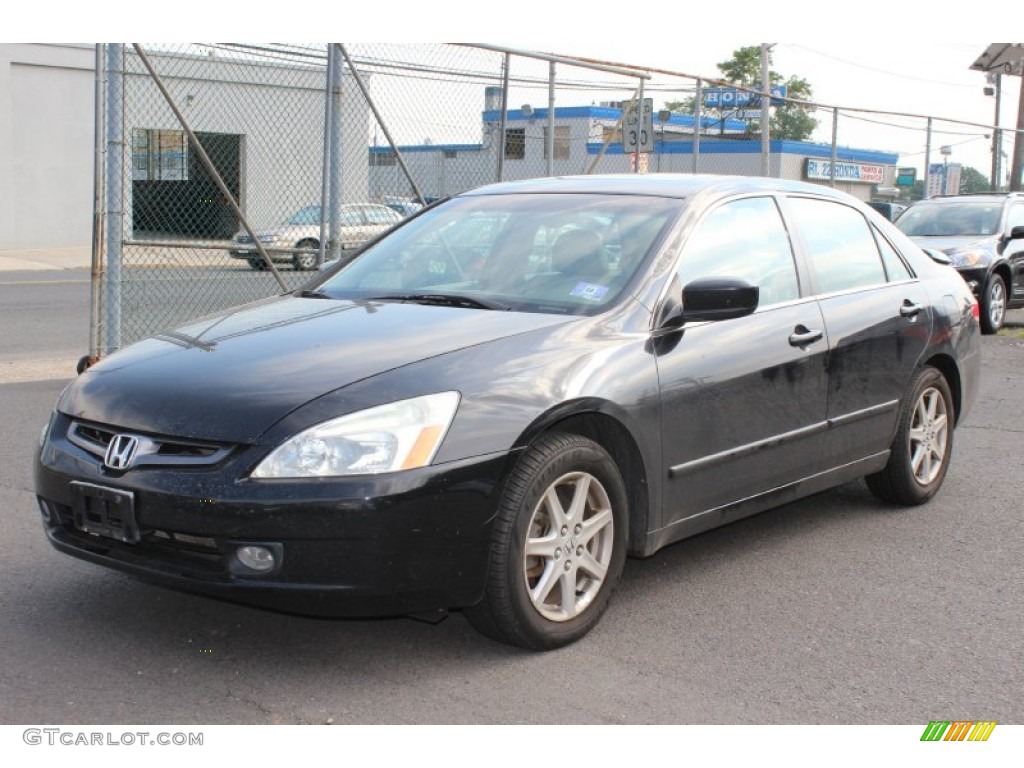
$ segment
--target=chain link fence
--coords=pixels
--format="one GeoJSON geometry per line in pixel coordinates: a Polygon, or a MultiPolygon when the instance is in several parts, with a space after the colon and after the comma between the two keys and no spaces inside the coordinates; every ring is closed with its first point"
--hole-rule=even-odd
{"type": "Polygon", "coordinates": [[[862,198],[899,196],[898,165],[916,166],[931,195],[959,191],[963,181],[942,148],[987,139],[991,126],[798,102],[775,93],[770,104],[802,112],[817,121],[809,137],[799,141],[774,136],[766,145],[760,137],[761,93],[686,74],[480,45],[430,44],[358,44],[278,45],[193,43],[172,45],[103,45],[104,93],[96,102],[105,119],[97,151],[104,156],[103,189],[98,192],[94,280],[92,358],[203,315],[297,288],[322,264],[355,248],[431,202],[487,183],[554,175],[605,173],[693,173],[759,175],[808,180],[837,187],[862,198]]]}

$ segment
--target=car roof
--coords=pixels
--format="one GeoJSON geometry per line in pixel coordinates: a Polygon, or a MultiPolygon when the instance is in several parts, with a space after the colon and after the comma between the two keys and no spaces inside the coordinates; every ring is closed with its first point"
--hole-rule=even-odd
{"type": "Polygon", "coordinates": [[[721,194],[752,192],[806,192],[846,201],[852,199],[849,195],[822,185],[781,179],[758,177],[658,173],[654,174],[611,174],[541,178],[492,184],[462,193],[462,196],[491,195],[522,193],[581,193],[634,195],[685,198],[701,192],[712,191],[721,194]]]}

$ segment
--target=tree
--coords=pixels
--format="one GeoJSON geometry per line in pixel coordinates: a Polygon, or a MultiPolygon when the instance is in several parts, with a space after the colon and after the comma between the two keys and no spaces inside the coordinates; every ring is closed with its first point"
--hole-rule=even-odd
{"type": "Polygon", "coordinates": [[[960,193],[971,193],[991,191],[991,185],[988,177],[973,167],[963,167],[961,170],[960,185],[960,193]]]}
{"type": "MultiPolygon", "coordinates": [[[[816,108],[787,103],[783,106],[775,107],[769,127],[772,138],[802,141],[810,137],[819,123],[812,115],[816,108]]],[[[760,86],[761,76],[760,46],[747,46],[734,51],[732,58],[717,64],[723,79],[735,85],[756,88],[760,86]]],[[[780,73],[772,71],[770,75],[770,85],[787,85],[787,98],[809,101],[813,98],[813,86],[804,78],[794,75],[785,80],[780,73]]],[[[692,98],[687,100],[667,102],[665,108],[673,112],[692,114],[694,103],[692,98]]],[[[748,122],[748,134],[760,134],[758,120],[748,122]]],[[[719,113],[723,110],[709,108],[710,112],[719,113]]],[[[769,51],[769,64],[772,55],[769,51]]]]}

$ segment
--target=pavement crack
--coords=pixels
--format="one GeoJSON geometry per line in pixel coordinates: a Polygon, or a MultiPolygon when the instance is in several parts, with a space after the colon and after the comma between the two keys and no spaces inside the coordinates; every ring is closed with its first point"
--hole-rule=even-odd
{"type": "Polygon", "coordinates": [[[1024,429],[1014,429],[1005,427],[988,425],[976,425],[971,424],[967,425],[963,425],[960,429],[972,430],[995,431],[1013,434],[1024,434],[1024,429]]]}

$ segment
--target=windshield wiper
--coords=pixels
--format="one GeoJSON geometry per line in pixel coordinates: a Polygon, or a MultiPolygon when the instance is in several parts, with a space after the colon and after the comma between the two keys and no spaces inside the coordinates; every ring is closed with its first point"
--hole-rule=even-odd
{"type": "Polygon", "coordinates": [[[329,299],[334,298],[327,294],[316,290],[302,290],[297,293],[298,297],[306,298],[329,299]]]}
{"type": "Polygon", "coordinates": [[[373,297],[369,300],[398,301],[431,305],[448,306],[468,308],[508,311],[511,307],[496,301],[455,294],[398,294],[373,297]]]}

